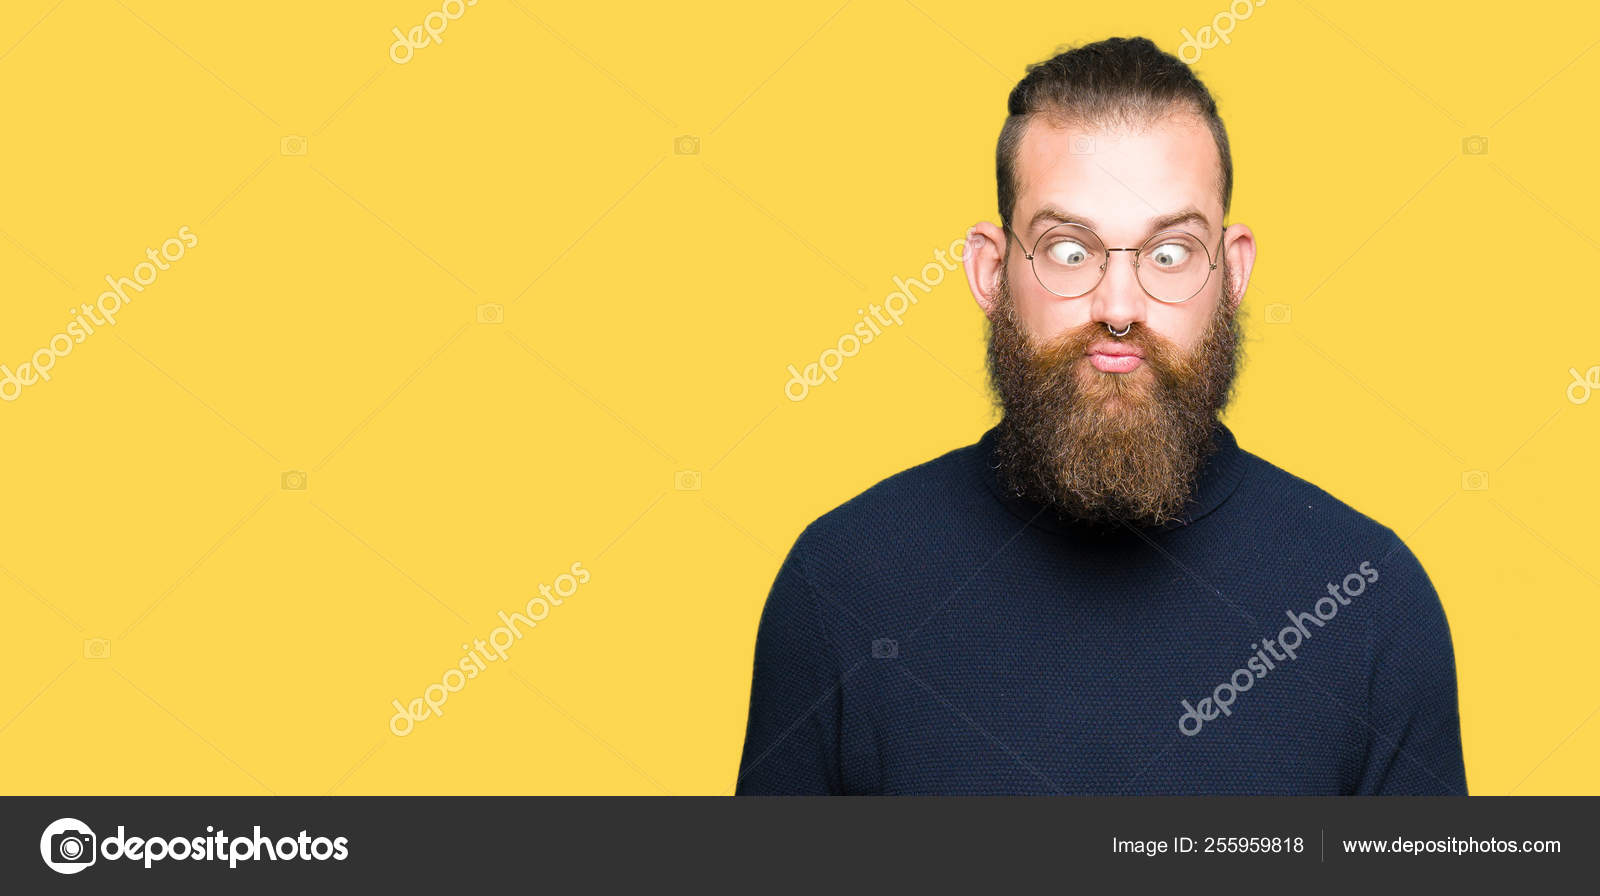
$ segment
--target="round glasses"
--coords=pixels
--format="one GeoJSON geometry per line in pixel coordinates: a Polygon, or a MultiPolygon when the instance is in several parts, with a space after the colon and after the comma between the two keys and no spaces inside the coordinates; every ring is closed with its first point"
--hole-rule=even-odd
{"type": "Polygon", "coordinates": [[[1046,231],[1036,242],[1032,252],[1024,252],[1040,284],[1051,293],[1063,298],[1079,297],[1093,290],[1103,277],[1108,267],[1111,252],[1131,252],[1137,280],[1146,293],[1156,300],[1168,303],[1180,303],[1198,294],[1209,280],[1210,273],[1217,267],[1207,247],[1191,234],[1178,230],[1156,232],[1139,248],[1110,248],[1089,228],[1075,223],[1061,223],[1046,231]]]}

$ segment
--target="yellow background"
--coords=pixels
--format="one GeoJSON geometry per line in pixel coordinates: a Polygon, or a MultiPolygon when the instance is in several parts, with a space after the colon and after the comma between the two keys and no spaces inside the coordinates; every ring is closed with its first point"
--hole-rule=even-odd
{"type": "MultiPolygon", "coordinates": [[[[423,24],[433,0],[362,4],[8,0],[0,17],[0,271],[0,361],[14,368],[182,225],[199,244],[15,402],[0,404],[5,456],[0,481],[0,791],[11,793],[730,793],[740,755],[756,619],[780,559],[804,524],[883,477],[975,439],[994,420],[985,392],[981,316],[955,275],[800,403],[783,397],[788,364],[808,364],[979,218],[995,219],[992,153],[1008,92],[1027,63],[1105,35],[1145,34],[1175,52],[1223,3],[975,4],[947,0],[627,5],[481,0],[402,66],[388,57],[394,29],[423,24]],[[419,697],[480,636],[577,561],[593,579],[405,739],[389,734],[390,700],[419,697]],[[503,322],[479,322],[479,305],[503,305],[503,322]],[[285,471],[306,471],[305,490],[282,489],[285,471]]],[[[1232,220],[1253,225],[1262,251],[1246,301],[1248,357],[1230,422],[1244,447],[1325,488],[1405,536],[1439,587],[1456,642],[1469,787],[1476,794],[1600,793],[1600,560],[1596,560],[1600,401],[1569,402],[1570,371],[1600,365],[1595,101],[1600,74],[1596,7],[1469,5],[1442,16],[1420,4],[1269,1],[1197,61],[1230,127],[1238,175],[1232,220]],[[1462,488],[1470,470],[1487,473],[1487,490],[1462,488]]]]}

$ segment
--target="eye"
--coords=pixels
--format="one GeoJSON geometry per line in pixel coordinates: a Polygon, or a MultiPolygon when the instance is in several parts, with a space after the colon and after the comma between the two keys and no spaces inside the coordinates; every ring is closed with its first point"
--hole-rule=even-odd
{"type": "Polygon", "coordinates": [[[1071,267],[1083,264],[1089,260],[1090,253],[1088,249],[1080,243],[1071,239],[1061,239],[1048,246],[1045,253],[1050,260],[1056,263],[1071,267]]]}
{"type": "Polygon", "coordinates": [[[1171,268],[1181,266],[1191,258],[1191,248],[1179,242],[1169,242],[1156,247],[1146,253],[1146,257],[1160,267],[1171,268]]]}

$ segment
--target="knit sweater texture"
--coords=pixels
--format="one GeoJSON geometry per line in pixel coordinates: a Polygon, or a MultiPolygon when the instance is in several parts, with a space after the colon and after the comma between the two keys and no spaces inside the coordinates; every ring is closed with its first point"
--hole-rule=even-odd
{"type": "Polygon", "coordinates": [[[780,566],[760,617],[737,794],[1465,794],[1452,640],[1441,602],[1419,561],[1395,533],[1313,485],[1240,448],[1222,423],[1181,519],[1160,527],[1087,527],[1003,490],[994,470],[995,429],[972,444],[887,478],[806,526],[780,566]]]}

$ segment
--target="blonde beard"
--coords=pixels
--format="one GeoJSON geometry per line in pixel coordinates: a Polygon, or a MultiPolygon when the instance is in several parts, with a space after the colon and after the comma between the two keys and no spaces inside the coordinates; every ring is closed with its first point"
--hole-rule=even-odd
{"type": "Polygon", "coordinates": [[[1053,507],[1063,516],[1091,523],[1155,526],[1178,520],[1193,491],[1198,470],[1214,448],[1213,433],[1217,418],[1229,401],[1239,361],[1240,326],[1231,302],[1222,300],[1195,349],[1186,355],[1169,341],[1137,323],[1125,338],[1109,337],[1106,325],[1092,322],[1039,345],[1027,337],[1003,281],[990,324],[989,357],[991,383],[1003,414],[997,446],[1000,480],[1013,493],[1053,507]],[[1087,363],[1085,349],[1090,342],[1110,339],[1138,346],[1146,359],[1132,374],[1107,374],[1087,363]]]}

